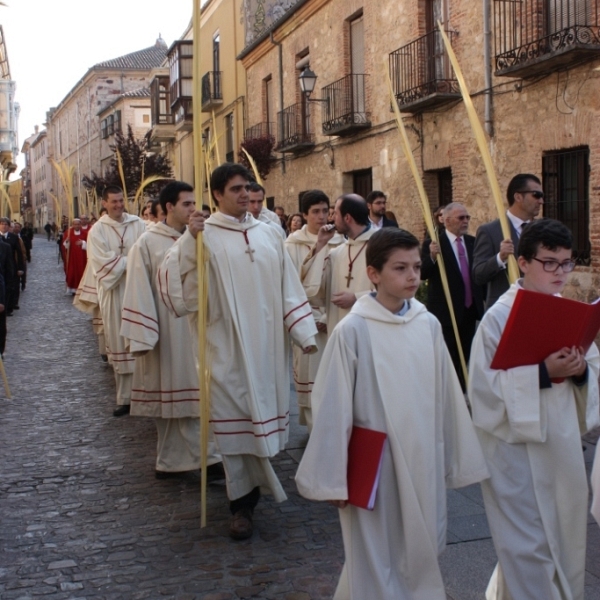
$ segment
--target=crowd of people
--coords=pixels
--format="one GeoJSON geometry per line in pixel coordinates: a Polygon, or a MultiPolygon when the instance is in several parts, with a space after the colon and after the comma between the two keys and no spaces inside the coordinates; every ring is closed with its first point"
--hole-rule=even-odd
{"type": "MultiPolygon", "coordinates": [[[[446,599],[438,559],[446,540],[446,489],[480,482],[498,562],[488,589],[488,599],[583,599],[588,491],[580,435],[600,424],[598,382],[600,359],[597,348],[560,348],[538,364],[493,371],[490,366],[518,291],[559,294],[573,269],[571,232],[558,221],[537,218],[544,199],[540,179],[527,173],[515,176],[506,190],[512,239],[504,239],[498,219],[479,228],[475,237],[468,234],[470,217],[463,203],[450,203],[439,212],[437,241],[426,239],[423,244],[387,211],[387,194],[375,190],[366,198],[344,193],[332,203],[323,190],[309,190],[302,196],[299,213],[287,217],[280,206],[274,213],[265,207],[265,190],[242,165],[227,163],[212,171],[210,187],[217,210],[195,208],[193,187],[181,181],[169,182],[140,218],[126,212],[122,189],[110,185],[102,193],[103,216],[91,227],[75,221],[63,237],[67,288],[76,291],[74,305],[91,315],[101,354],[113,367],[117,391],[115,417],[126,415],[154,418],[157,431],[155,477],[164,479],[200,468],[199,395],[205,384],[197,377],[198,352],[206,352],[210,390],[209,478],[225,478],[230,517],[228,534],[236,541],[253,537],[255,509],[263,493],[282,503],[287,496],[269,459],[285,448],[289,427],[289,361],[291,352],[300,423],[308,428],[309,440],[295,480],[304,497],[338,506],[346,559],[335,599],[446,599]],[[385,436],[381,452],[374,455],[375,500],[370,510],[357,503],[349,487],[349,445],[365,433],[385,436]],[[443,259],[459,334],[457,342],[440,272],[443,259]],[[201,238],[206,257],[207,291],[198,280],[198,243],[201,238]],[[522,278],[510,286],[506,266],[511,255],[516,257],[522,278]],[[199,348],[198,318],[206,322],[207,348],[199,348]],[[426,305],[415,299],[422,279],[428,281],[426,305]],[[469,366],[468,377],[461,365],[459,346],[469,366]]],[[[592,512],[600,521],[599,489],[592,512]]],[[[369,442],[358,451],[373,456],[369,442]]],[[[600,489],[600,466],[592,476],[600,489]]]]}

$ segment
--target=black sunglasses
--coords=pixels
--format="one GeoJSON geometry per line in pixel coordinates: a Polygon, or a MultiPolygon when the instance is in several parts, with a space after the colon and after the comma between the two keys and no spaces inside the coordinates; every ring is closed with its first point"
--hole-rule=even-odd
{"type": "Polygon", "coordinates": [[[539,199],[543,199],[545,194],[541,191],[535,190],[523,190],[516,193],[525,194],[531,194],[534,198],[539,199]]]}

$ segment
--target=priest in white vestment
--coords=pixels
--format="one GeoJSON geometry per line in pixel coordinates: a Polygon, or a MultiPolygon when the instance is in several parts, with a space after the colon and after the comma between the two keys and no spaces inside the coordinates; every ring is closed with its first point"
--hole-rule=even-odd
{"type": "MultiPolygon", "coordinates": [[[[157,273],[167,251],[184,232],[190,216],[195,210],[193,187],[184,182],[174,181],[167,184],[160,193],[160,200],[166,220],[158,221],[141,236],[129,251],[127,274],[122,313],[121,335],[126,341],[127,348],[135,357],[131,403],[131,416],[155,417],[158,438],[155,471],[157,478],[164,478],[200,468],[200,437],[198,376],[193,347],[194,342],[187,319],[176,318],[161,301],[161,291],[158,286],[157,273]]],[[[221,462],[211,447],[208,459],[208,466],[221,462]]]]}
{"type": "MultiPolygon", "coordinates": [[[[307,426],[309,433],[312,429],[311,395],[322,352],[327,341],[327,322],[324,302],[319,302],[317,298],[313,297],[311,303],[312,312],[318,331],[316,338],[318,352],[311,354],[304,354],[299,346],[293,346],[293,369],[294,381],[299,409],[299,424],[307,426]]],[[[319,229],[327,224],[327,218],[329,210],[329,198],[322,190],[309,190],[302,195],[301,204],[301,210],[306,223],[301,229],[289,235],[286,240],[286,248],[298,273],[302,277],[302,268],[303,264],[316,245],[319,229]]],[[[341,234],[335,234],[328,242],[325,250],[326,254],[345,241],[341,234]]]]}
{"type": "MultiPolygon", "coordinates": [[[[209,293],[207,322],[208,352],[211,377],[211,422],[218,452],[223,456],[231,512],[230,535],[236,540],[252,536],[252,515],[262,488],[280,502],[287,497],[268,459],[283,449],[288,438],[289,414],[288,335],[307,352],[316,350],[314,337],[317,331],[306,296],[279,234],[247,213],[250,175],[242,165],[225,164],[215,169],[211,177],[211,190],[220,210],[206,221],[203,238],[209,255],[209,293]]],[[[204,228],[204,219],[199,211],[190,218],[189,228],[169,251],[159,271],[159,281],[167,307],[179,316],[192,314],[192,332],[197,332],[198,291],[195,235],[204,228]]]]}
{"type": "Polygon", "coordinates": [[[597,348],[593,344],[585,356],[577,349],[563,349],[551,355],[543,363],[494,371],[490,367],[518,291],[522,288],[545,294],[557,294],[561,291],[574,264],[571,258],[572,237],[570,231],[558,221],[541,219],[531,223],[524,229],[519,241],[519,268],[524,275],[488,310],[479,326],[472,347],[468,393],[473,411],[473,420],[492,477],[481,485],[487,516],[499,561],[487,591],[487,600],[583,600],[584,594],[585,560],[588,499],[588,486],[580,436],[600,423],[598,379],[600,362],[597,348]]]}
{"type": "Polygon", "coordinates": [[[264,223],[274,228],[283,239],[285,239],[286,235],[279,218],[276,214],[264,206],[265,195],[266,193],[264,187],[256,182],[251,182],[249,190],[249,200],[248,211],[255,219],[264,223]]]}
{"type": "Polygon", "coordinates": [[[122,302],[125,288],[128,252],[135,242],[145,231],[145,224],[139,217],[125,213],[123,193],[117,186],[109,186],[103,191],[102,204],[107,211],[89,231],[87,243],[88,260],[95,275],[100,309],[105,329],[106,351],[114,371],[117,390],[117,409],[113,412],[113,416],[121,416],[129,413],[129,408],[135,360],[131,354],[126,351],[124,338],[120,334],[122,302]]]}
{"type": "Polygon", "coordinates": [[[375,231],[370,226],[368,206],[362,197],[354,194],[346,194],[337,199],[334,209],[334,218],[335,228],[325,225],[319,231],[317,242],[313,250],[307,257],[302,269],[302,279],[304,288],[311,303],[324,305],[327,315],[327,330],[329,336],[334,328],[349,311],[358,298],[369,293],[373,288],[366,274],[365,249],[368,241],[375,231]],[[327,245],[337,232],[347,236],[347,241],[330,251],[327,245]]]}
{"type": "Polygon", "coordinates": [[[345,562],[334,600],[447,600],[437,557],[446,545],[446,489],[465,486],[482,480],[488,473],[438,321],[413,297],[419,285],[420,261],[418,240],[410,233],[393,227],[376,232],[369,243],[368,270],[378,292],[361,296],[331,334],[324,352],[313,390],[314,427],[296,476],[299,491],[305,498],[330,501],[338,506],[344,544],[345,562]],[[348,504],[348,447],[354,426],[386,433],[374,509],[369,510],[348,504]]]}

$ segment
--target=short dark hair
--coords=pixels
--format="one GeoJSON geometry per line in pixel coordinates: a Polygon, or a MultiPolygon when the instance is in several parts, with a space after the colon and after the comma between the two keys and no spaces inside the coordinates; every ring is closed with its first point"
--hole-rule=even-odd
{"type": "Polygon", "coordinates": [[[222,194],[223,193],[228,182],[236,176],[241,176],[249,182],[253,182],[253,178],[250,172],[243,165],[235,163],[224,163],[214,170],[211,175],[210,182],[211,192],[215,201],[217,201],[214,195],[215,191],[217,191],[222,194]]]}
{"type": "Polygon", "coordinates": [[[121,194],[124,192],[123,191],[119,186],[115,185],[107,185],[102,191],[102,200],[106,201],[108,199],[108,195],[111,194],[121,194]]]}
{"type": "Polygon", "coordinates": [[[409,250],[415,248],[419,249],[419,241],[413,234],[405,230],[396,228],[382,228],[371,236],[367,243],[366,250],[366,265],[375,268],[378,272],[382,270],[394,250],[400,248],[409,250]]]}
{"type": "Polygon", "coordinates": [[[328,197],[322,190],[314,189],[305,192],[302,196],[300,202],[300,206],[302,214],[307,215],[311,207],[317,204],[326,203],[329,208],[330,202],[328,197]]]}
{"type": "Polygon", "coordinates": [[[159,199],[161,207],[165,215],[167,214],[167,203],[174,205],[179,201],[179,196],[181,192],[194,192],[194,187],[184,181],[171,181],[160,191],[159,199]]]}
{"type": "Polygon", "coordinates": [[[543,218],[532,221],[525,226],[520,237],[518,247],[518,256],[523,258],[529,262],[535,257],[541,246],[554,252],[559,248],[572,249],[573,245],[573,237],[571,231],[562,223],[556,220],[547,218],[543,218]]]}
{"type": "Polygon", "coordinates": [[[252,181],[249,186],[249,191],[252,192],[261,192],[266,195],[266,192],[264,187],[255,181],[252,181]]]}
{"type": "Polygon", "coordinates": [[[206,204],[202,204],[202,208],[201,209],[202,211],[206,211],[211,212],[210,207],[210,206],[206,204]]]}
{"type": "Polygon", "coordinates": [[[510,182],[507,189],[507,197],[508,205],[511,206],[514,204],[514,194],[518,192],[523,190],[523,188],[529,181],[533,181],[541,186],[541,180],[536,176],[532,174],[524,174],[518,174],[513,177],[510,182]]]}
{"type": "Polygon", "coordinates": [[[357,224],[365,225],[369,224],[369,210],[367,205],[363,198],[354,194],[346,194],[337,199],[341,201],[339,209],[342,216],[349,214],[357,224]]]}
{"type": "Polygon", "coordinates": [[[167,214],[165,209],[162,204],[160,197],[152,200],[151,201],[152,203],[150,207],[150,212],[153,217],[158,218],[158,206],[161,206],[165,215],[167,214]]]}
{"type": "Polygon", "coordinates": [[[377,190],[374,190],[369,193],[366,198],[366,202],[368,205],[372,204],[375,200],[382,197],[386,200],[387,200],[387,196],[381,191],[377,190]]]}

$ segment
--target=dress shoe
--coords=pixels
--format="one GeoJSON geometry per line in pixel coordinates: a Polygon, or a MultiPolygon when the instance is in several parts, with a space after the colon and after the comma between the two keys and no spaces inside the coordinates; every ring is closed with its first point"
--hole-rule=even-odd
{"type": "Polygon", "coordinates": [[[155,470],[155,477],[160,480],[167,479],[175,478],[183,476],[188,473],[190,471],[171,472],[155,470]]]}
{"type": "Polygon", "coordinates": [[[20,306],[16,305],[15,304],[14,309],[18,310],[19,308],[20,310],[20,306]]]}
{"type": "Polygon", "coordinates": [[[113,411],[113,416],[118,417],[129,414],[130,412],[130,405],[122,405],[113,411]]]}
{"type": "Polygon", "coordinates": [[[252,537],[253,533],[252,511],[248,508],[243,508],[233,514],[230,520],[229,535],[235,540],[243,540],[252,537]]]}
{"type": "Polygon", "coordinates": [[[105,354],[101,354],[100,357],[101,355],[101,360],[106,363],[107,361],[108,363],[108,356],[105,354]]]}
{"type": "Polygon", "coordinates": [[[207,481],[212,481],[225,479],[225,472],[222,461],[214,464],[207,467],[207,481]]]}

